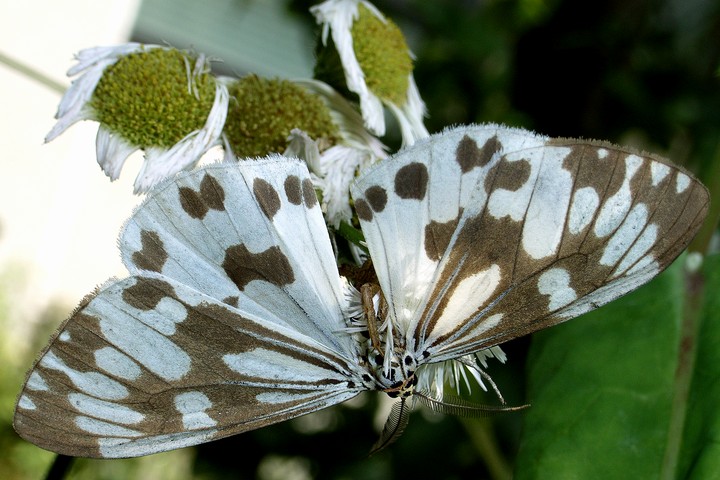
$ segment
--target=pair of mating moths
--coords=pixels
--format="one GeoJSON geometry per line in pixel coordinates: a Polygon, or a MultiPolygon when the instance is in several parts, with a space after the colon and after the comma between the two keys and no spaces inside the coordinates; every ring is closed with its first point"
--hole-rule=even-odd
{"type": "Polygon", "coordinates": [[[366,389],[408,398],[427,364],[455,359],[583,314],[645,284],[676,259],[698,230],[708,209],[709,193],[696,179],[664,159],[601,143],[542,137],[523,130],[489,125],[456,128],[431,137],[364,171],[352,187],[352,195],[383,298],[372,309],[373,342],[359,340],[352,327],[367,321],[357,307],[357,292],[340,278],[323,217],[305,164],[279,156],[216,164],[183,174],[155,189],[127,222],[118,242],[130,277],[109,281],[86,299],[53,338],[29,374],[17,404],[14,425],[20,436],[43,448],[67,455],[94,457],[134,457],[192,445],[269,425],[348,400],[366,389]]]}

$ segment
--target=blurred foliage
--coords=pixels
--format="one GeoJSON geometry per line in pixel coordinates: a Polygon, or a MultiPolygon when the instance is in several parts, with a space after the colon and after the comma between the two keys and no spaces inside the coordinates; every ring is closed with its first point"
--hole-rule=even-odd
{"type": "MultiPolygon", "coordinates": [[[[427,124],[432,133],[454,124],[495,122],[526,127],[548,135],[598,138],[636,146],[665,155],[697,172],[715,192],[720,172],[720,41],[720,2],[704,0],[615,0],[589,3],[568,0],[387,0],[373,2],[402,28],[416,57],[415,78],[430,113],[427,124]]],[[[480,422],[415,412],[403,437],[388,449],[368,459],[366,454],[377,437],[376,412],[380,395],[366,395],[357,401],[302,418],[190,449],[130,461],[76,461],[67,478],[254,478],[263,479],[506,478],[513,467],[520,440],[522,413],[502,415],[480,422]]],[[[23,374],[0,368],[1,407],[0,446],[6,452],[0,468],[11,473],[3,478],[37,478],[50,457],[20,440],[10,431],[10,398],[15,395],[23,374]],[[15,454],[22,457],[22,466],[11,465],[15,454]]],[[[525,362],[529,339],[519,339],[503,347],[509,355],[509,365],[491,364],[489,371],[510,404],[525,403],[525,362]]],[[[314,1],[288,1],[288,7],[298,21],[315,24],[307,9],[314,1]]],[[[474,390],[474,400],[497,403],[492,394],[480,396],[474,390]]],[[[622,348],[621,333],[616,336],[619,355],[628,355],[622,348]]],[[[1,308],[8,302],[0,291],[1,308]]],[[[399,146],[398,138],[387,143],[399,146]]],[[[9,355],[1,351],[4,364],[9,355]]]]}

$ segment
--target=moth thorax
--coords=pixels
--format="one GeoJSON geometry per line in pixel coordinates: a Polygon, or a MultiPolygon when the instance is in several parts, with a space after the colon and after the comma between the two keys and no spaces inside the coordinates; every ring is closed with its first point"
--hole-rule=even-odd
{"type": "Polygon", "coordinates": [[[414,373],[409,377],[405,378],[401,381],[395,382],[389,387],[382,390],[392,398],[407,398],[413,395],[415,387],[417,384],[417,378],[414,373]]]}

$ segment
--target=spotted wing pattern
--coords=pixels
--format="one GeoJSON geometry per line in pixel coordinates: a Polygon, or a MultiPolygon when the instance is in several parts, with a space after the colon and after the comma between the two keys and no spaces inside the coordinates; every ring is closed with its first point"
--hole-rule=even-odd
{"type": "Polygon", "coordinates": [[[340,283],[326,230],[306,168],[300,162],[279,158],[215,165],[179,177],[155,190],[128,221],[120,238],[122,254],[132,276],[108,283],[86,299],[62,327],[32,369],[18,401],[14,426],[21,436],[43,448],[68,455],[92,457],[126,457],[144,455],[203,442],[278,422],[343,401],[362,391],[358,361],[348,335],[337,332],[345,325],[340,309],[340,283]]]}
{"type": "Polygon", "coordinates": [[[432,137],[367,171],[353,186],[353,198],[380,283],[390,305],[390,313],[403,328],[411,351],[430,362],[450,359],[515,338],[568,319],[602,305],[642,285],[668,266],[684,249],[700,227],[709,206],[709,193],[695,178],[666,160],[604,143],[542,137],[523,130],[489,125],[457,128],[432,137]]]}
{"type": "MultiPolygon", "coordinates": [[[[272,157],[260,160],[210,165],[157,187],[126,223],[118,242],[131,277],[110,281],[86,298],[52,340],[30,372],[17,404],[14,426],[21,436],[44,448],[68,455],[96,457],[138,456],[195,444],[275,423],[346,400],[364,389],[385,389],[381,370],[369,370],[343,316],[343,292],[328,235],[306,167],[297,160],[272,157]]],[[[353,199],[391,318],[403,343],[403,365],[452,359],[562,321],[608,302],[651,279],[679,254],[699,228],[709,205],[708,191],[686,172],[663,159],[606,144],[545,138],[522,130],[489,125],[458,128],[427,139],[362,174],[353,187],[353,199]]]]}

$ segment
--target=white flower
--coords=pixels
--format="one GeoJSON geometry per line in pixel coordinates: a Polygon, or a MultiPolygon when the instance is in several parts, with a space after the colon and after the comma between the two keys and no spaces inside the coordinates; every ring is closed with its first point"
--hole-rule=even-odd
{"type": "Polygon", "coordinates": [[[412,145],[417,139],[429,136],[423,122],[426,110],[412,75],[412,55],[405,44],[404,39],[395,25],[384,17],[370,2],[363,0],[328,0],[309,9],[322,27],[322,44],[327,46],[330,34],[341,61],[347,87],[352,92],[358,95],[362,114],[365,124],[370,131],[381,136],[385,134],[385,122],[382,105],[384,102],[396,117],[400,125],[404,145],[412,145]],[[364,38],[353,38],[352,28],[361,15],[361,8],[373,19],[380,22],[387,27],[384,36],[369,38],[370,33],[358,32],[364,38]],[[361,55],[374,57],[370,64],[388,66],[380,71],[363,69],[361,55]],[[398,85],[404,85],[402,93],[397,91],[398,85]],[[365,46],[362,50],[357,48],[359,43],[365,46]],[[396,78],[398,74],[403,78],[396,78]],[[373,83],[375,88],[368,84],[373,83]]]}
{"type": "Polygon", "coordinates": [[[343,97],[328,85],[316,80],[296,80],[295,83],[304,87],[318,95],[326,102],[333,121],[339,128],[341,138],[338,143],[321,151],[321,147],[316,141],[300,130],[294,129],[288,139],[289,143],[285,155],[299,157],[307,162],[314,184],[322,193],[322,206],[328,223],[337,229],[342,221],[349,222],[352,217],[349,189],[351,183],[360,171],[378,160],[387,157],[384,145],[364,128],[362,120],[358,114],[343,97]]]}
{"type": "Polygon", "coordinates": [[[135,183],[135,193],[144,192],[162,180],[184,169],[192,168],[206,151],[219,143],[227,112],[229,97],[226,86],[210,77],[208,63],[204,55],[193,55],[166,47],[130,43],[113,47],[97,47],[83,50],[76,55],[78,63],[68,71],[68,76],[77,76],[61,100],[56,117],[58,121],[46,137],[49,142],[79,120],[92,120],[100,122],[96,140],[97,160],[104,172],[113,180],[117,179],[128,156],[138,149],[145,150],[145,159],[135,183]],[[164,60],[168,69],[159,72],[156,65],[164,60]],[[143,73],[143,62],[148,62],[145,75],[134,75],[138,71],[143,73]],[[172,52],[167,59],[153,53],[172,52]],[[148,75],[159,81],[150,83],[145,80],[148,75]],[[144,123],[143,113],[153,117],[144,123]],[[133,61],[120,62],[131,57],[139,61],[133,61]],[[137,94],[138,90],[147,92],[146,96],[137,94]],[[163,121],[166,113],[172,120],[163,121]],[[173,85],[162,83],[169,79],[173,85]],[[214,95],[211,104],[209,95],[214,95]],[[171,86],[180,87],[172,91],[171,86]]]}

